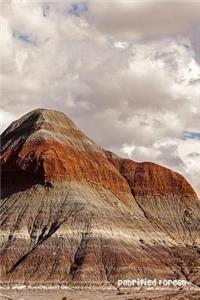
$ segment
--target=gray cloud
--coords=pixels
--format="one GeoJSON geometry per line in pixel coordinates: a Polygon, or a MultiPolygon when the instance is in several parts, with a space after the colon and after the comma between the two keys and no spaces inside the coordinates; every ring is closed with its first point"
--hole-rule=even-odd
{"type": "Polygon", "coordinates": [[[125,37],[136,37],[140,38],[157,37],[163,37],[163,36],[186,32],[190,31],[194,27],[199,26],[200,22],[200,5],[199,1],[183,1],[179,0],[175,1],[156,1],[156,0],[147,2],[141,1],[124,1],[120,0],[116,1],[99,1],[91,0],[89,6],[92,13],[91,18],[96,26],[107,33],[125,37]]]}
{"type": "Polygon", "coordinates": [[[190,153],[186,156],[193,158],[197,158],[200,157],[200,153],[194,152],[190,153]]]}

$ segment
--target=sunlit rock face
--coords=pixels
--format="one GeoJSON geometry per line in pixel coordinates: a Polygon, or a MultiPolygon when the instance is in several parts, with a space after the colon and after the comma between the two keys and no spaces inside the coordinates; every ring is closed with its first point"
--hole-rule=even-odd
{"type": "Polygon", "coordinates": [[[0,283],[42,285],[59,284],[81,286],[108,286],[115,285],[118,279],[151,278],[182,278],[200,286],[200,202],[190,184],[179,174],[163,167],[149,162],[139,163],[121,158],[97,145],[90,139],[63,113],[49,110],[39,109],[31,112],[11,124],[1,136],[2,145],[1,166],[2,173],[1,214],[0,218],[1,230],[0,240],[1,246],[1,264],[0,283]]]}

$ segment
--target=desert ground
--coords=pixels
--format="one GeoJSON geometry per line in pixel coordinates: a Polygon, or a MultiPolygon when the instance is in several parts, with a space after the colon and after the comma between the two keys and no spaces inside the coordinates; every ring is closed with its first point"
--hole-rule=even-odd
{"type": "Polygon", "coordinates": [[[123,290],[119,291],[113,290],[87,290],[70,289],[66,290],[46,290],[48,291],[40,290],[0,290],[0,300],[95,300],[118,300],[116,299],[123,300],[200,300],[200,289],[184,290],[160,290],[156,289],[150,290],[123,290]]]}

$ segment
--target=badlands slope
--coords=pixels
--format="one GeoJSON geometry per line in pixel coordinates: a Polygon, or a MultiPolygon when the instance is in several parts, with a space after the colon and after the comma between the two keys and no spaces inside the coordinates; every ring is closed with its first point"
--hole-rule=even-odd
{"type": "Polygon", "coordinates": [[[150,278],[167,279],[184,279],[196,286],[200,286],[200,202],[195,192],[187,181],[179,174],[161,166],[150,162],[139,163],[119,157],[96,144],[89,138],[63,113],[49,110],[39,109],[30,112],[10,125],[1,136],[1,157],[2,185],[0,205],[0,243],[1,247],[0,258],[0,285],[54,285],[111,287],[116,286],[118,279],[150,278]]]}

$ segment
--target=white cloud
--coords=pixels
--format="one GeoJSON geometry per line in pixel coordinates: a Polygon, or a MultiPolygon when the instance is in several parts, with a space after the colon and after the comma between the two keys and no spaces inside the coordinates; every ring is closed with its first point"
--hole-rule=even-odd
{"type": "Polygon", "coordinates": [[[14,113],[11,113],[7,111],[5,111],[1,109],[0,112],[0,122],[1,128],[7,128],[10,124],[13,120],[14,122],[14,120],[16,116],[14,113]]]}
{"type": "Polygon", "coordinates": [[[178,146],[178,151],[184,162],[185,166],[185,170],[184,170],[187,177],[196,189],[198,191],[200,191],[200,140],[193,140],[189,139],[187,140],[181,141],[178,146]]]}

